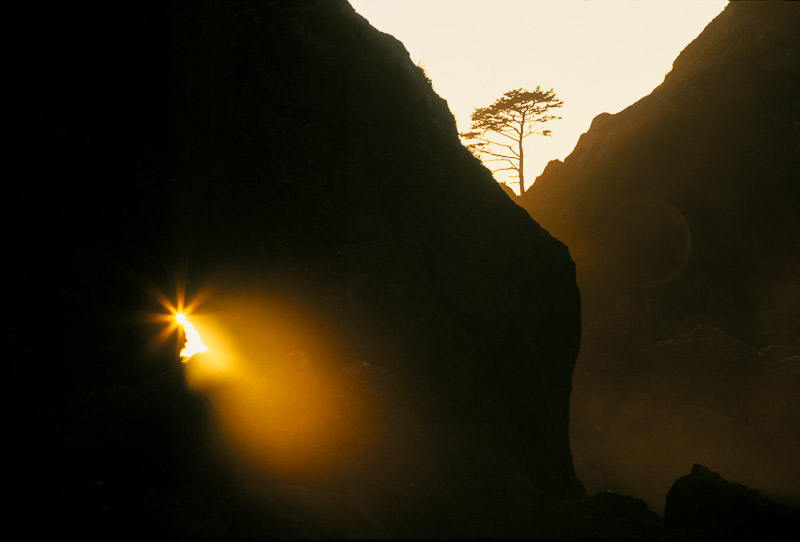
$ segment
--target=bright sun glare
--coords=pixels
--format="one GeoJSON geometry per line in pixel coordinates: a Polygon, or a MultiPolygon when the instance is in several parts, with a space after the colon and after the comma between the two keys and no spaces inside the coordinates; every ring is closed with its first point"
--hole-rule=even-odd
{"type": "Polygon", "coordinates": [[[209,351],[208,347],[203,342],[195,328],[188,320],[185,314],[178,312],[175,315],[175,319],[183,328],[186,340],[184,348],[181,350],[180,355],[184,362],[193,356],[193,355],[209,351]]]}
{"type": "Polygon", "coordinates": [[[372,449],[376,432],[374,413],[382,410],[372,405],[374,393],[365,391],[365,366],[343,354],[336,338],[331,335],[326,326],[289,301],[255,292],[217,294],[201,314],[195,310],[210,294],[210,290],[203,291],[186,304],[184,289],[179,289],[175,304],[159,291],[152,292],[165,311],[152,316],[152,321],[165,324],[157,339],[162,342],[176,335],[175,330],[184,329],[179,345],[185,381],[191,389],[205,394],[214,413],[214,422],[230,451],[253,466],[271,474],[306,480],[328,475],[349,467],[372,449]]]}
{"type": "Polygon", "coordinates": [[[197,330],[189,320],[190,315],[205,299],[207,292],[200,292],[189,304],[185,303],[185,288],[179,287],[177,293],[177,303],[173,304],[161,291],[153,288],[151,293],[168,314],[161,313],[149,316],[147,320],[166,325],[154,340],[155,345],[160,345],[176,332],[177,328],[182,328],[184,332],[184,343],[181,347],[180,356],[184,363],[195,354],[211,351],[201,338],[197,330]]]}

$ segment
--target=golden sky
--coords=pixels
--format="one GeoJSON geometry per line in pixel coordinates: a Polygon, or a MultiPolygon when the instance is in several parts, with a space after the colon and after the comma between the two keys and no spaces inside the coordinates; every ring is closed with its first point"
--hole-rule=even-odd
{"type": "MultiPolygon", "coordinates": [[[[351,5],[376,28],[394,36],[404,43],[414,61],[423,64],[438,94],[447,101],[461,132],[469,128],[469,115],[477,107],[487,106],[507,90],[522,87],[532,90],[539,84],[545,89],[553,88],[566,105],[555,112],[564,118],[547,124],[554,134],[551,138],[531,136],[526,144],[526,186],[539,175],[549,160],[563,158],[570,153],[595,116],[603,112],[616,113],[648,94],[661,83],[678,55],[726,5],[724,0],[350,0],[351,5]]],[[[505,172],[499,172],[495,177],[505,181],[505,172]]]]}

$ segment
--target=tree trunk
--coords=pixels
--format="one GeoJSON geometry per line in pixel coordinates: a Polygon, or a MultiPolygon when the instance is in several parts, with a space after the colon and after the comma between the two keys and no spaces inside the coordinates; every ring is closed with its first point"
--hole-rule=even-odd
{"type": "Polygon", "coordinates": [[[522,120],[520,123],[520,129],[518,143],[519,157],[518,170],[517,168],[518,173],[520,192],[520,196],[524,195],[525,190],[524,179],[524,166],[523,143],[523,132],[525,124],[525,117],[523,113],[522,120]]]}

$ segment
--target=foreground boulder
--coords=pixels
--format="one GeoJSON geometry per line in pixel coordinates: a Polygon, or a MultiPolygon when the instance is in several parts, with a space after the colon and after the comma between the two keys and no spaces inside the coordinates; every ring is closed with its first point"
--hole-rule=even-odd
{"type": "Polygon", "coordinates": [[[679,478],[667,493],[664,520],[666,528],[682,538],[695,539],[783,539],[796,538],[800,533],[800,511],[790,508],[760,495],[758,491],[723,479],[720,475],[699,464],[695,464],[689,475],[679,478]]]}

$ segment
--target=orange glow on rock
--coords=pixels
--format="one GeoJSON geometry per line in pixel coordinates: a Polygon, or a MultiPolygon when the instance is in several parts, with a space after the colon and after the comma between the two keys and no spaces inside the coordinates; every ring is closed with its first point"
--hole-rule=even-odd
{"type": "Polygon", "coordinates": [[[202,313],[191,315],[193,323],[182,323],[190,345],[190,334],[195,334],[207,351],[185,360],[185,374],[188,385],[207,396],[213,409],[216,428],[232,457],[268,474],[289,480],[312,480],[335,475],[362,459],[372,439],[376,405],[363,373],[365,365],[344,354],[340,344],[320,322],[288,301],[249,293],[240,296],[229,294],[215,296],[202,313]]]}

